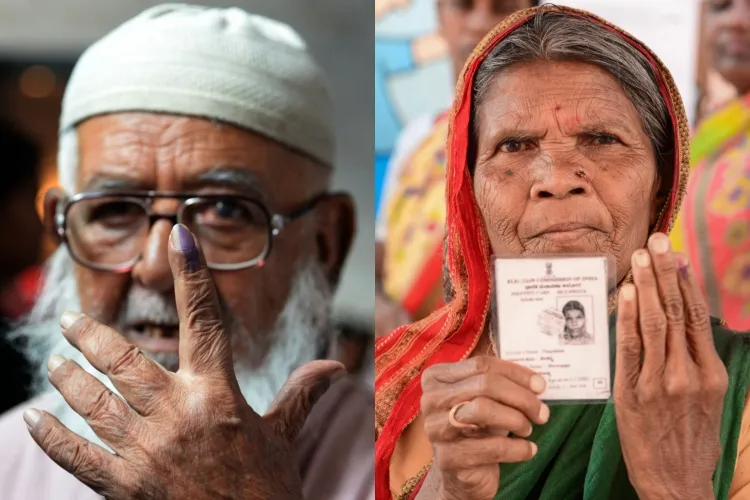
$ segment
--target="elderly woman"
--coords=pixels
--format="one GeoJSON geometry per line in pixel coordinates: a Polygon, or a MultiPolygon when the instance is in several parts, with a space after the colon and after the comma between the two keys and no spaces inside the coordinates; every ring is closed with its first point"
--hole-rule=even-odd
{"type": "Polygon", "coordinates": [[[723,106],[701,123],[694,135],[691,147],[692,174],[686,190],[685,205],[670,237],[675,248],[684,251],[694,265],[697,277],[707,298],[711,314],[724,318],[731,329],[750,330],[750,169],[750,60],[747,56],[750,52],[750,8],[745,0],[709,0],[706,7],[707,41],[713,66],[722,77],[737,89],[740,96],[723,106]]]}
{"type": "Polygon", "coordinates": [[[653,53],[629,35],[588,13],[550,6],[520,12],[502,23],[479,45],[460,78],[450,126],[447,181],[447,238],[445,260],[449,298],[446,307],[422,322],[399,329],[378,341],[376,364],[376,498],[453,500],[557,498],[726,498],[748,493],[747,419],[743,410],[750,376],[750,356],[746,341],[709,317],[691,265],[671,250],[667,236],[679,207],[689,170],[688,129],[683,107],[672,78],[653,53]],[[491,254],[608,253],[617,258],[619,290],[611,296],[612,333],[617,345],[613,404],[548,406],[538,399],[546,384],[541,376],[496,356],[491,333],[491,254]]]}

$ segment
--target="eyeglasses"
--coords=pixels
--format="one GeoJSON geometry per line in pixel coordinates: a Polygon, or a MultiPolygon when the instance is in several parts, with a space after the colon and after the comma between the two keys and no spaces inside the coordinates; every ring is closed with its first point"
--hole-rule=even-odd
{"type": "Polygon", "coordinates": [[[121,273],[130,271],[140,257],[152,226],[158,219],[168,219],[173,225],[179,223],[188,227],[200,243],[209,268],[215,270],[237,270],[262,265],[270,252],[273,240],[288,224],[310,212],[325,195],[316,196],[289,214],[273,214],[259,201],[240,195],[198,195],[179,193],[150,191],[146,192],[119,192],[115,193],[95,192],[80,193],[62,202],[58,207],[55,220],[58,232],[73,259],[80,264],[91,269],[121,273]],[[163,198],[183,200],[175,213],[158,213],[153,210],[154,200],[163,198]]]}

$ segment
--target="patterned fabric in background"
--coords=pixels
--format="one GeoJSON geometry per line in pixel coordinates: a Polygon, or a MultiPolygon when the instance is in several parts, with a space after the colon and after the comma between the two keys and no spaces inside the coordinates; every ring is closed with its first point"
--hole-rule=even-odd
{"type": "Polygon", "coordinates": [[[699,275],[712,315],[724,319],[730,328],[741,331],[750,329],[750,94],[733,101],[706,119],[696,131],[691,148],[691,176],[683,209],[671,237],[676,250],[686,253],[699,275]]]}
{"type": "Polygon", "coordinates": [[[387,222],[384,263],[385,275],[383,286],[389,297],[400,304],[416,319],[424,318],[443,303],[442,270],[442,242],[444,237],[445,219],[445,143],[448,131],[448,114],[444,113],[436,120],[432,133],[426,138],[405,165],[399,176],[397,185],[390,199],[386,214],[387,222]]]}

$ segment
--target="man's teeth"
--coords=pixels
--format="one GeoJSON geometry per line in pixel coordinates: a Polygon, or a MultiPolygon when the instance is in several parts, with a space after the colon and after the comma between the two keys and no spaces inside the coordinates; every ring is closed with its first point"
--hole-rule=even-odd
{"type": "Polygon", "coordinates": [[[171,338],[176,336],[176,328],[158,326],[156,325],[149,325],[144,327],[143,334],[148,337],[158,339],[168,337],[166,338],[171,338]]]}

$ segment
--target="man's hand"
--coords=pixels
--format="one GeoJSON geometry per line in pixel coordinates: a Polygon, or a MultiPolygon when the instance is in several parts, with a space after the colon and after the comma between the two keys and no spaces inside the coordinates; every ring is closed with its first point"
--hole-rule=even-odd
{"type": "Polygon", "coordinates": [[[708,311],[695,276],[684,258],[672,253],[666,235],[656,234],[649,241],[649,251],[639,250],[634,254],[632,271],[635,285],[625,285],[620,292],[617,321],[617,358],[614,389],[614,405],[624,459],[632,483],[641,499],[713,498],[712,479],[721,451],[720,428],[723,405],[728,383],[726,370],[714,347],[708,311]]]}
{"type": "Polygon", "coordinates": [[[235,377],[230,344],[223,326],[215,287],[195,240],[185,226],[176,226],[171,233],[169,256],[175,283],[176,304],[180,315],[180,369],[174,375],[158,365],[113,330],[84,316],[66,313],[60,321],[66,338],[101,372],[109,378],[123,398],[118,397],[74,362],[54,355],[48,364],[50,380],[69,404],[116,454],[110,453],[67,430],[53,415],[29,409],[24,415],[32,437],[53,461],[110,500],[141,499],[302,499],[301,481],[291,448],[313,405],[325,393],[333,377],[343,372],[343,367],[334,361],[316,361],[299,368],[286,383],[266,415],[261,417],[244,400],[235,377]]]}

